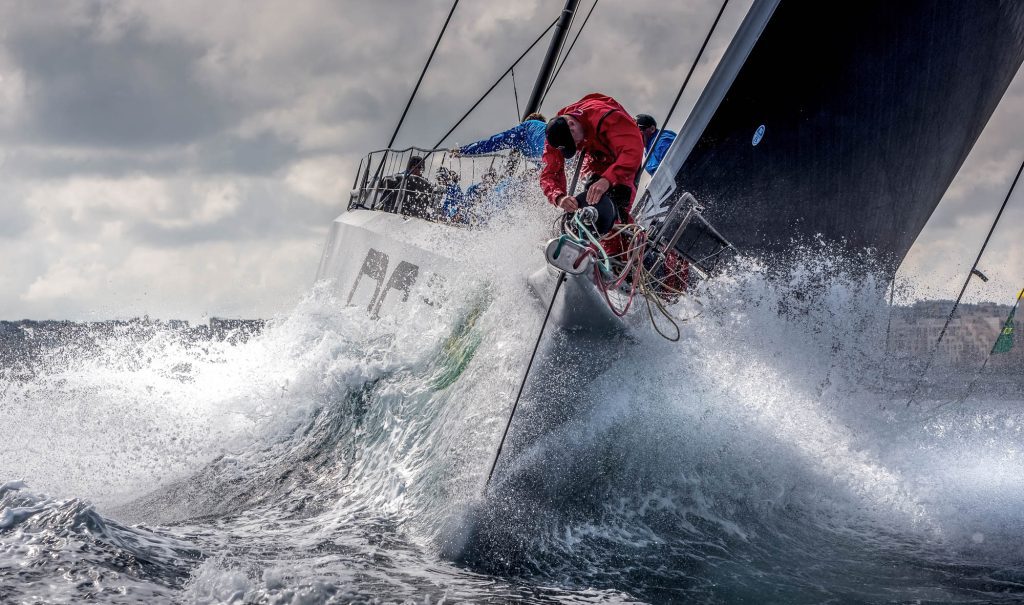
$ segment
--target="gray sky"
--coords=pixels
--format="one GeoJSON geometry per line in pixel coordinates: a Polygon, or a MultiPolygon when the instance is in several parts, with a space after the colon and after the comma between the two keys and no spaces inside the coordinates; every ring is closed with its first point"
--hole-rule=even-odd
{"type": "MultiPolygon", "coordinates": [[[[342,209],[358,158],[386,143],[450,6],[449,1],[226,0],[27,2],[0,0],[0,253],[5,261],[0,277],[0,319],[47,318],[96,319],[141,315],[195,319],[208,315],[257,317],[287,309],[311,285],[328,225],[342,209]]],[[[601,0],[543,109],[550,112],[590,91],[602,91],[619,99],[629,111],[664,115],[719,5],[719,1],[601,0]]],[[[1024,81],[1018,76],[901,271],[927,297],[954,298],[1024,153],[1024,81]]],[[[398,140],[400,145],[431,145],[558,13],[564,0],[462,0],[398,140]]],[[[1009,302],[1024,283],[1023,193],[1017,192],[980,266],[993,280],[971,290],[968,299],[1009,302]]],[[[447,142],[468,142],[515,124],[517,115],[510,82],[502,85],[447,142]]],[[[750,2],[732,2],[671,128],[680,126],[750,2]]],[[[546,40],[516,72],[521,103],[528,95],[546,40]]],[[[582,0],[578,26],[591,0],[582,0]]]]}

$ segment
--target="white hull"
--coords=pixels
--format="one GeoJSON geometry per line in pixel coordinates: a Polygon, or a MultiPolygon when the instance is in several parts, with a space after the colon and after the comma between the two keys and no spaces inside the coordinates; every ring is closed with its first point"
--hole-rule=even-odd
{"type": "MultiPolygon", "coordinates": [[[[567,277],[555,301],[516,413],[482,507],[471,511],[445,541],[444,551],[454,558],[469,556],[478,548],[513,543],[517,526],[535,505],[563,500],[579,491],[573,480],[571,448],[563,436],[586,422],[592,412],[586,392],[591,382],[614,366],[615,360],[628,353],[636,341],[631,335],[646,318],[639,299],[625,321],[613,315],[589,274],[567,277]]],[[[479,257],[494,254],[486,244],[493,235],[376,211],[355,210],[342,214],[333,222],[318,272],[319,280],[331,280],[341,304],[365,307],[372,316],[407,316],[416,310],[407,305],[432,305],[454,298],[454,289],[492,278],[526,282],[538,317],[543,317],[558,281],[558,272],[545,263],[540,241],[536,247],[536,263],[468,263],[456,258],[461,251],[474,250],[479,257]],[[499,271],[486,275],[486,267],[497,265],[499,271]],[[530,270],[508,268],[513,266],[534,268],[530,270]]]]}
{"type": "MultiPolygon", "coordinates": [[[[454,287],[454,277],[485,281],[489,275],[466,275],[474,269],[457,257],[458,246],[453,243],[474,236],[473,232],[447,225],[412,219],[389,213],[356,209],[348,211],[336,218],[331,227],[317,273],[317,280],[333,280],[336,294],[345,306],[364,306],[373,317],[392,314],[405,304],[422,305],[448,298],[446,289],[454,287]]],[[[551,324],[566,329],[604,334],[621,333],[627,326],[634,327],[644,319],[637,313],[630,313],[625,322],[612,313],[588,275],[568,276],[552,311],[551,324]]],[[[542,309],[550,301],[559,273],[543,261],[543,254],[538,241],[537,262],[528,275],[511,276],[515,279],[525,279],[536,296],[536,301],[542,309]]]]}
{"type": "Polygon", "coordinates": [[[399,305],[410,304],[418,305],[433,304],[439,289],[444,287],[445,277],[454,271],[454,260],[421,244],[412,245],[406,241],[431,241],[441,230],[450,231],[452,227],[430,223],[393,214],[363,210],[351,210],[342,214],[332,223],[317,272],[317,281],[331,280],[341,302],[347,306],[364,306],[373,317],[394,312],[399,305]]]}

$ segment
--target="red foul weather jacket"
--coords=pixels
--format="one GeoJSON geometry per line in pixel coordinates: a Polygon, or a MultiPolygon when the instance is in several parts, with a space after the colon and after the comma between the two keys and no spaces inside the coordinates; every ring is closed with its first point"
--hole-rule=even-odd
{"type": "MultiPolygon", "coordinates": [[[[583,141],[577,145],[577,153],[586,153],[581,175],[598,174],[608,180],[612,186],[621,185],[630,188],[630,208],[635,194],[634,179],[644,156],[644,146],[640,131],[631,115],[613,98],[599,93],[592,93],[558,111],[557,115],[571,115],[583,125],[585,133],[583,141]]],[[[540,175],[540,184],[545,195],[552,204],[557,205],[559,199],[567,193],[565,169],[565,159],[559,150],[546,143],[543,154],[543,168],[540,175]]]]}

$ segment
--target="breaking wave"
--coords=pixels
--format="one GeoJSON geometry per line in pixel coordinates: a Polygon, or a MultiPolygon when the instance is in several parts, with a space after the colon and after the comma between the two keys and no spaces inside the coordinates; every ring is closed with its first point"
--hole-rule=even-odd
{"type": "Polygon", "coordinates": [[[411,306],[374,322],[362,308],[344,308],[330,283],[319,284],[296,309],[269,322],[263,333],[243,343],[187,340],[168,329],[99,337],[94,348],[59,347],[2,378],[3,474],[15,480],[0,489],[0,597],[13,600],[136,602],[169,601],[298,603],[372,600],[577,601],[822,602],[1013,600],[1021,598],[1022,471],[1020,397],[975,399],[928,414],[903,404],[912,369],[886,355],[886,284],[864,259],[843,259],[813,246],[785,271],[741,260],[673,309],[686,319],[680,344],[643,332],[578,397],[588,408],[587,421],[558,428],[535,457],[540,484],[556,498],[483,498],[484,481],[544,310],[531,300],[521,279],[505,277],[466,284],[440,306],[411,306]],[[454,541],[477,540],[463,557],[443,557],[454,541]]]}

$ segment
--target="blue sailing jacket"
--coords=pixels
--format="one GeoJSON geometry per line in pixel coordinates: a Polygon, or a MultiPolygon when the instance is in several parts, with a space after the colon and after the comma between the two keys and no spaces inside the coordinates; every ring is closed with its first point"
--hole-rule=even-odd
{"type": "Polygon", "coordinates": [[[505,149],[515,149],[521,152],[527,158],[539,160],[543,154],[546,132],[546,124],[538,120],[529,120],[489,138],[459,148],[460,153],[466,155],[473,155],[491,153],[505,149]]]}
{"type": "MultiPolygon", "coordinates": [[[[653,175],[657,169],[672,143],[677,135],[674,131],[665,130],[657,140],[657,145],[653,153],[650,153],[645,169],[649,174],[653,175]]],[[[645,147],[645,153],[649,153],[651,146],[655,140],[653,136],[645,147]]]]}

